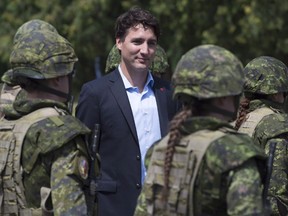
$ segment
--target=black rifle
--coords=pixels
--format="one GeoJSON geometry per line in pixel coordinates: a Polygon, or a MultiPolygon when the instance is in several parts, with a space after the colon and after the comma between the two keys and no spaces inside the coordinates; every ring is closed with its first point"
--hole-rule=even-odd
{"type": "Polygon", "coordinates": [[[89,209],[90,207],[89,214],[87,215],[92,216],[97,210],[96,211],[97,205],[97,199],[96,192],[97,184],[96,180],[99,175],[99,166],[96,166],[96,164],[100,165],[98,158],[98,148],[99,142],[100,128],[100,124],[95,124],[94,129],[93,128],[91,139],[91,143],[89,147],[90,153],[91,163],[90,161],[89,179],[90,179],[89,186],[89,194],[91,199],[89,203],[89,209]]]}
{"type": "Polygon", "coordinates": [[[265,211],[270,210],[270,204],[268,198],[267,200],[269,186],[270,184],[271,175],[272,175],[273,166],[274,156],[277,142],[271,142],[269,146],[269,154],[267,164],[267,169],[266,176],[264,184],[263,193],[264,206],[266,209],[267,210],[265,211]]]}

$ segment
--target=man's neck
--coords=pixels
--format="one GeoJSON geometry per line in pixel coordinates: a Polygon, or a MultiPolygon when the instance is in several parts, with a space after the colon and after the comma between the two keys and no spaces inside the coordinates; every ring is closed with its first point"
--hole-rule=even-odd
{"type": "Polygon", "coordinates": [[[145,84],[147,80],[148,70],[138,71],[134,71],[136,70],[129,69],[122,64],[120,64],[120,67],[123,74],[133,87],[138,87],[139,92],[142,92],[144,88],[145,84]]]}

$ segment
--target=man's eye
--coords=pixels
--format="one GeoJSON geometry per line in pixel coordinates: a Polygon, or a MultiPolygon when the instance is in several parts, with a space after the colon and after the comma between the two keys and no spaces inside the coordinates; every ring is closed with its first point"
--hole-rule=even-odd
{"type": "Polygon", "coordinates": [[[152,47],[157,45],[157,42],[155,41],[150,41],[152,42],[148,42],[148,45],[152,47]]]}
{"type": "Polygon", "coordinates": [[[139,45],[143,42],[141,41],[133,41],[134,44],[139,45]]]}

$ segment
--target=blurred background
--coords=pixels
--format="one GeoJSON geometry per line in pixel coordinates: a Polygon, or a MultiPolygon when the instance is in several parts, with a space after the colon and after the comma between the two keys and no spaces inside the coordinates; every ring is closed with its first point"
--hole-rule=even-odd
{"type": "Polygon", "coordinates": [[[268,1],[258,0],[160,0],[128,0],[124,1],[114,0],[0,0],[0,76],[9,68],[9,56],[11,51],[13,37],[19,27],[25,22],[32,19],[41,19],[54,25],[60,34],[67,38],[72,44],[78,56],[77,74],[74,80],[73,94],[77,97],[83,83],[103,75],[107,56],[115,41],[114,34],[114,22],[119,15],[131,7],[136,5],[151,11],[160,21],[162,33],[159,43],[166,51],[170,66],[170,74],[172,74],[178,61],[185,52],[195,46],[208,43],[222,46],[234,52],[244,64],[256,57],[262,55],[268,55],[273,56],[288,64],[288,1],[272,0],[268,1]]]}

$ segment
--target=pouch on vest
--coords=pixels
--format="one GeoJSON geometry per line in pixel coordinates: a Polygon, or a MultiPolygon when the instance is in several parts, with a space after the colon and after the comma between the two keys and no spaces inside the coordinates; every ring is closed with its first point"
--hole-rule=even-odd
{"type": "Polygon", "coordinates": [[[31,113],[17,120],[9,121],[3,119],[0,123],[0,171],[1,175],[0,180],[0,215],[38,215],[39,209],[27,209],[25,195],[22,180],[21,166],[20,162],[21,158],[22,145],[26,134],[31,125],[50,116],[60,115],[54,108],[42,108],[31,113]]]}
{"type": "Polygon", "coordinates": [[[143,189],[146,196],[148,215],[154,215],[156,212],[160,215],[169,215],[174,216],[189,215],[193,215],[193,193],[195,180],[203,157],[210,144],[215,140],[225,135],[225,133],[221,131],[216,131],[202,130],[181,139],[180,143],[175,147],[169,179],[169,193],[167,199],[167,206],[163,206],[161,198],[164,185],[164,168],[165,154],[169,137],[169,135],[167,136],[154,147],[145,182],[144,189],[143,189]]]}

